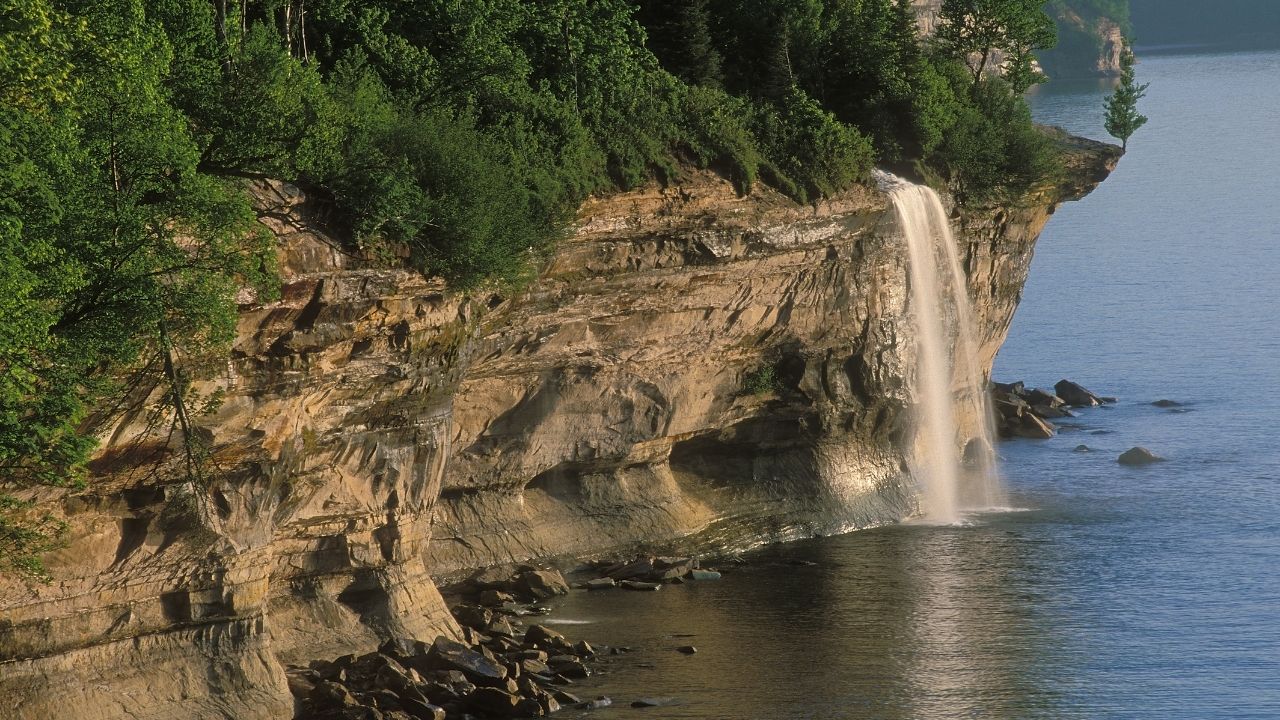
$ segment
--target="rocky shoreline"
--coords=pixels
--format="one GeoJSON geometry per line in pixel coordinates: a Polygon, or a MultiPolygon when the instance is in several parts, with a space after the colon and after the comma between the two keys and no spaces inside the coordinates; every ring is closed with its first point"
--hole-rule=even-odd
{"type": "MultiPolygon", "coordinates": [[[[653,592],[668,584],[720,580],[720,571],[702,567],[698,558],[642,556],[620,561],[600,560],[583,563],[575,573],[585,579],[572,585],[558,569],[527,564],[495,566],[482,569],[463,582],[444,588],[453,617],[461,628],[462,642],[440,635],[431,644],[411,638],[394,638],[381,644],[376,651],[288,667],[288,678],[301,720],[427,720],[543,717],[567,708],[590,710],[612,706],[611,697],[580,698],[567,687],[593,674],[600,659],[627,654],[632,648],[595,645],[583,639],[575,642],[551,627],[531,621],[553,611],[541,602],[572,592],[612,589],[653,592]]],[[[670,703],[670,698],[640,697],[630,701],[632,707],[655,707],[670,703]]],[[[683,654],[696,654],[698,648],[688,644],[675,649],[683,654]]]]}

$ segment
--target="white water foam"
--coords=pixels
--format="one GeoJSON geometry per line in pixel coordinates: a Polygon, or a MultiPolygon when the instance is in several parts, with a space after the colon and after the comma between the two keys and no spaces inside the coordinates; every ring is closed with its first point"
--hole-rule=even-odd
{"type": "Polygon", "coordinates": [[[946,212],[938,194],[926,186],[917,185],[887,173],[877,172],[877,180],[893,202],[909,255],[910,300],[919,343],[918,362],[914,379],[916,443],[911,469],[921,489],[920,512],[925,523],[953,525],[962,522],[962,512],[983,511],[1004,506],[1007,502],[998,475],[994,450],[992,419],[987,400],[987,377],[978,359],[976,327],[967,281],[946,212]]]}

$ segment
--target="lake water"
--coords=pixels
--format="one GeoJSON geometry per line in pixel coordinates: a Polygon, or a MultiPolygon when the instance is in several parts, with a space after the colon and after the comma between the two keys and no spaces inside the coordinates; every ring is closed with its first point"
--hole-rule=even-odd
{"type": "MultiPolygon", "coordinates": [[[[1280,718],[1280,448],[1273,428],[1280,406],[1280,113],[1280,53],[1152,56],[1138,70],[1151,87],[1143,109],[1151,118],[1112,177],[1084,201],[1062,207],[1043,235],[1023,301],[995,377],[1046,387],[1065,376],[1121,401],[1116,407],[1085,412],[1053,440],[1005,442],[1003,469],[1019,512],[988,516],[965,528],[894,527],[764,549],[720,581],[669,587],[658,593],[576,593],[553,616],[592,623],[563,629],[574,636],[635,646],[635,652],[603,665],[609,673],[586,680],[581,694],[608,693],[624,707],[595,712],[641,717],[625,704],[641,695],[672,696],[681,704],[642,711],[653,718],[1153,718],[1280,718]],[[1170,460],[1159,466],[1127,470],[1114,462],[1119,452],[1141,444],[1170,460]],[[1150,406],[1163,397],[1186,403],[1179,413],[1150,406]],[[700,648],[692,657],[673,651],[686,643],[700,648]]],[[[1039,119],[1100,139],[1103,86],[1091,83],[1049,85],[1033,98],[1039,119]]]]}

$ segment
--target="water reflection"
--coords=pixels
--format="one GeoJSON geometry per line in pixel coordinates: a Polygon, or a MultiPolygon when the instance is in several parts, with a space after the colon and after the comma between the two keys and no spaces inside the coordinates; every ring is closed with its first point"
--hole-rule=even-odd
{"type": "Polygon", "coordinates": [[[1018,587],[1030,546],[1020,541],[1020,532],[993,516],[962,527],[893,527],[764,550],[720,582],[668,587],[656,594],[612,592],[574,595],[563,603],[556,616],[596,621],[597,625],[574,629],[582,637],[641,648],[615,665],[618,672],[589,680],[586,689],[609,693],[619,700],[641,695],[679,696],[685,704],[664,709],[663,718],[876,718],[887,720],[922,718],[1024,718],[1053,716],[1051,698],[1036,674],[1053,642],[1028,620],[1030,593],[1018,587]],[[670,649],[690,641],[700,649],[697,655],[685,658],[670,649]]]}

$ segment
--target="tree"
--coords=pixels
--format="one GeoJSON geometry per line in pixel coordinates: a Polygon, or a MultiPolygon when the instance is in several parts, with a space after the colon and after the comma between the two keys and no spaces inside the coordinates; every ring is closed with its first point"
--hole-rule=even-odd
{"type": "Polygon", "coordinates": [[[1053,47],[1056,42],[1056,32],[1052,19],[1043,11],[1044,0],[944,0],[939,15],[938,41],[949,53],[969,66],[975,88],[997,53],[1005,55],[1004,73],[1015,94],[1022,94],[1032,85],[1043,81],[1043,76],[1034,69],[1034,51],[1053,47]]]}
{"type": "Polygon", "coordinates": [[[1137,84],[1135,78],[1135,57],[1127,42],[1121,58],[1122,77],[1120,83],[1113,94],[1106,101],[1105,128],[1110,135],[1121,140],[1123,149],[1127,149],[1127,140],[1149,120],[1137,110],[1137,102],[1145,96],[1149,84],[1137,84]]]}
{"type": "Polygon", "coordinates": [[[721,56],[714,44],[710,30],[710,15],[707,0],[646,0],[640,3],[638,18],[647,31],[647,45],[667,70],[689,84],[710,87],[719,87],[723,80],[721,56]]]}

